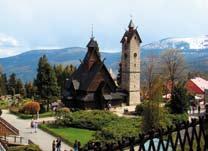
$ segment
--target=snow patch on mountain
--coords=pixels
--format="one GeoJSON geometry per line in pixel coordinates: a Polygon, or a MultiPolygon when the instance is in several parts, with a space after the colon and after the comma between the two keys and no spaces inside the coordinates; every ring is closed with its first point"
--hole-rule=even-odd
{"type": "Polygon", "coordinates": [[[204,36],[195,37],[185,38],[169,38],[163,39],[159,41],[148,44],[144,46],[143,47],[143,48],[148,49],[165,49],[169,48],[186,49],[197,49],[195,50],[207,49],[208,47],[208,35],[204,36]]]}

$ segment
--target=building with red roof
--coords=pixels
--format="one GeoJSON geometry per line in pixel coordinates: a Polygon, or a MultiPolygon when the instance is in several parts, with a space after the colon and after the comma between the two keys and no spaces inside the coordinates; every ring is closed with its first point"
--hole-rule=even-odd
{"type": "Polygon", "coordinates": [[[198,97],[202,99],[200,100],[204,100],[205,90],[208,89],[208,81],[200,77],[195,77],[195,78],[188,80],[186,84],[186,88],[188,92],[194,95],[196,96],[194,97],[198,97]]]}

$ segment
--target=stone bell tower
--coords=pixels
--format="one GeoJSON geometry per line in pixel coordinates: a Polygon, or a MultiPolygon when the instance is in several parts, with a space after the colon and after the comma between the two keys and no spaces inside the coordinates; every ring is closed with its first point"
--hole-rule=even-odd
{"type": "Polygon", "coordinates": [[[140,104],[140,45],[142,42],[137,30],[132,20],[130,20],[130,22],[128,26],[128,29],[124,34],[121,40],[122,46],[121,66],[121,88],[127,91],[128,92],[128,96],[127,101],[128,105],[133,105],[140,104]]]}

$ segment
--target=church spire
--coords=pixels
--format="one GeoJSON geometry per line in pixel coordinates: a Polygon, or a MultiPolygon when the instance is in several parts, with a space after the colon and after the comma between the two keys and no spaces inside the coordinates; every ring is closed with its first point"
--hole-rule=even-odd
{"type": "Polygon", "coordinates": [[[91,35],[90,40],[87,45],[88,48],[98,48],[98,44],[96,40],[94,38],[93,23],[91,29],[91,35]]]}
{"type": "Polygon", "coordinates": [[[132,19],[131,18],[129,25],[128,24],[129,29],[134,29],[135,27],[135,26],[132,19]]]}
{"type": "Polygon", "coordinates": [[[93,23],[92,25],[91,30],[91,39],[94,39],[93,27],[93,23]]]}

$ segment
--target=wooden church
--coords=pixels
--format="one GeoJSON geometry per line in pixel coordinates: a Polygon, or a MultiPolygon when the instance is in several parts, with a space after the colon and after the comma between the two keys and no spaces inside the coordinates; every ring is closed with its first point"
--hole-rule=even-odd
{"type": "Polygon", "coordinates": [[[70,107],[87,109],[90,108],[94,108],[101,109],[105,108],[110,104],[113,106],[118,106],[124,103],[127,105],[136,105],[140,103],[140,49],[141,39],[137,31],[132,20],[131,20],[128,27],[121,40],[122,47],[121,62],[121,77],[120,90],[116,85],[105,65],[103,60],[101,58],[97,41],[92,36],[87,46],[87,52],[83,60],[77,70],[72,75],[67,82],[66,89],[64,95],[64,101],[66,106],[70,107]]]}
{"type": "Polygon", "coordinates": [[[92,36],[88,44],[87,45],[87,52],[83,60],[77,70],[75,71],[67,82],[66,89],[64,95],[64,102],[66,106],[70,107],[86,109],[102,109],[106,108],[109,104],[113,105],[113,106],[122,104],[123,98],[123,94],[117,91],[117,87],[115,83],[105,65],[104,62],[105,59],[101,60],[101,58],[97,41],[95,40],[93,36],[92,36]]]}

